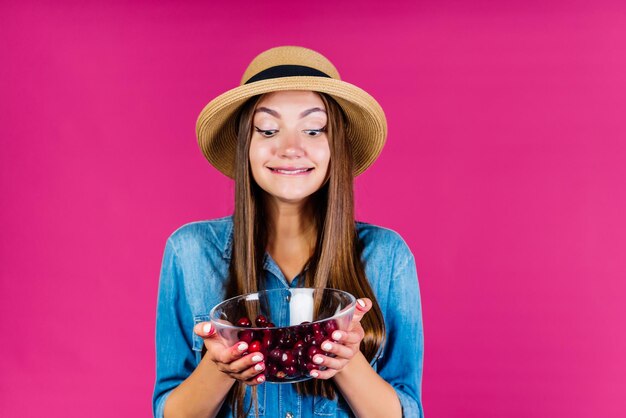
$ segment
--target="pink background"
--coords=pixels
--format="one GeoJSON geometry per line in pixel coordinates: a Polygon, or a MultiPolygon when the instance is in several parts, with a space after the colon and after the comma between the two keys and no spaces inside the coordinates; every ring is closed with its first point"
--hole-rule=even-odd
{"type": "Polygon", "coordinates": [[[274,45],[295,44],[317,49],[335,63],[344,79],[369,91],[385,108],[389,125],[389,140],[378,162],[357,180],[357,218],[395,229],[406,239],[415,254],[421,286],[426,339],[423,398],[428,417],[626,417],[626,220],[626,6],[604,2],[472,2],[435,0],[427,2],[358,2],[334,6],[332,2],[236,2],[239,6],[141,2],[14,2],[0,6],[0,194],[0,417],[69,417],[150,416],[154,371],[154,321],[159,269],[166,237],[185,222],[228,215],[233,209],[233,183],[207,164],[195,143],[195,121],[200,110],[211,98],[237,85],[247,64],[256,54],[274,45]]]}

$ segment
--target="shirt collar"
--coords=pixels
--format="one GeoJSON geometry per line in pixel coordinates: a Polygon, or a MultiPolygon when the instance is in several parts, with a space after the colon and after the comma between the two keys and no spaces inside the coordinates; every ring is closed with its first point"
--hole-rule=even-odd
{"type": "Polygon", "coordinates": [[[230,221],[227,226],[226,232],[227,238],[224,242],[225,242],[225,245],[222,252],[223,258],[226,259],[230,260],[231,258],[232,252],[233,232],[234,226],[233,219],[233,215],[230,216],[230,221]]]}

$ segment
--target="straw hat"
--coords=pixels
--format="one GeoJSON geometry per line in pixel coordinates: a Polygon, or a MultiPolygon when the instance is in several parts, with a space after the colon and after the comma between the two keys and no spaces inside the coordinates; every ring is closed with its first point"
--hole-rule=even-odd
{"type": "Polygon", "coordinates": [[[343,109],[347,117],[346,136],[351,143],[354,161],[354,176],[361,174],[377,159],[384,145],[387,134],[387,124],[383,110],[376,100],[361,88],[341,80],[338,72],[332,63],[320,53],[307,48],[296,46],[279,46],[265,51],[256,56],[248,66],[239,86],[225,92],[208,103],[201,112],[197,120],[196,131],[199,145],[203,153],[210,163],[226,176],[234,178],[235,168],[236,143],[235,118],[240,107],[249,97],[269,92],[287,90],[308,90],[326,93],[332,96],[343,109]]]}

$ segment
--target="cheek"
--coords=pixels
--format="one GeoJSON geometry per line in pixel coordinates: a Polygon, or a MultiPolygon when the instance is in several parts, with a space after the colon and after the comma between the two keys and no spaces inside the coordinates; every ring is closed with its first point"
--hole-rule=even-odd
{"type": "Polygon", "coordinates": [[[252,141],[251,145],[250,143],[249,159],[251,167],[253,173],[259,172],[263,167],[264,164],[268,161],[270,153],[269,147],[260,146],[257,141],[252,141]]]}
{"type": "Polygon", "coordinates": [[[311,156],[317,164],[323,166],[327,166],[330,160],[330,150],[328,144],[320,144],[320,146],[313,148],[309,151],[311,156]]]}

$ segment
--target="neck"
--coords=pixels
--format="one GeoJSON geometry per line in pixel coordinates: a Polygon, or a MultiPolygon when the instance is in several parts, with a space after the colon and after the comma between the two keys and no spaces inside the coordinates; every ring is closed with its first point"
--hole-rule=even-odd
{"type": "Polygon", "coordinates": [[[315,242],[316,234],[315,222],[313,216],[305,202],[291,203],[276,201],[272,199],[266,205],[269,218],[268,239],[268,243],[270,251],[278,246],[289,245],[293,245],[296,243],[306,243],[310,245],[315,242]]]}

